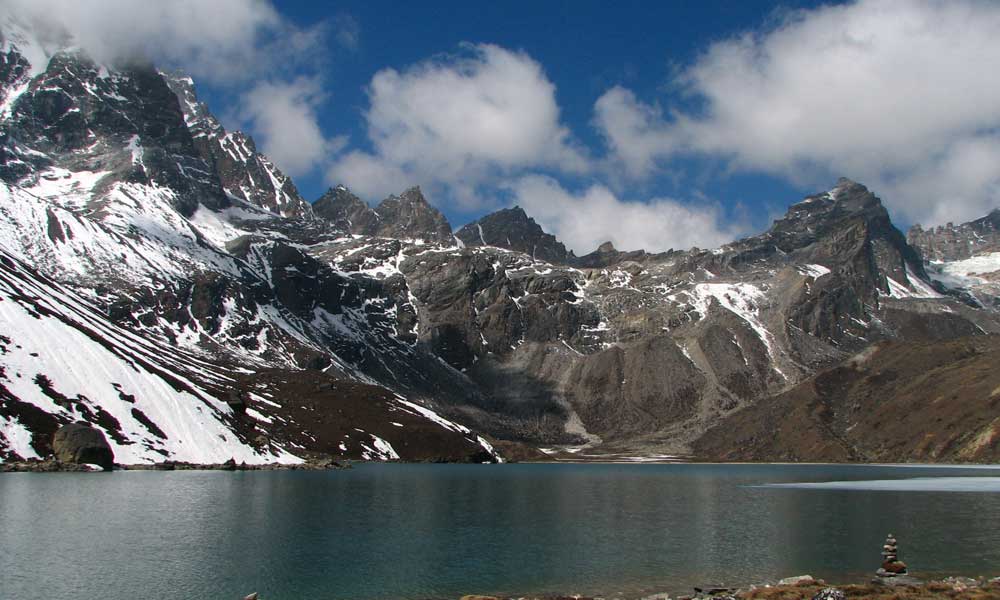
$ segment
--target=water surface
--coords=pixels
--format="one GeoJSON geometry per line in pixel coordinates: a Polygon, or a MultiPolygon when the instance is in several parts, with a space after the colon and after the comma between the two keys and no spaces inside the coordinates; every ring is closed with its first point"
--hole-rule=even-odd
{"type": "MultiPolygon", "coordinates": [[[[781,488],[764,484],[981,477],[985,487],[1000,470],[800,465],[399,465],[363,465],[344,472],[118,472],[110,474],[7,474],[0,476],[0,598],[7,600],[74,598],[237,598],[256,590],[264,600],[307,598],[380,599],[457,598],[463,594],[556,592],[638,597],[653,591],[686,592],[694,585],[712,583],[740,584],[805,573],[835,581],[853,581],[875,571],[885,533],[894,532],[900,541],[901,556],[917,574],[1000,575],[1000,492],[918,491],[903,481],[899,490],[885,483],[781,488]]],[[[975,487],[976,479],[959,479],[944,487],[975,487]]]]}

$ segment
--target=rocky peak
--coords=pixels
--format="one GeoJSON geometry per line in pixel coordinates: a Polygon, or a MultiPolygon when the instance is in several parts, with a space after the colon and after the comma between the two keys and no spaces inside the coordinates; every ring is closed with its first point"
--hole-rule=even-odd
{"type": "Polygon", "coordinates": [[[180,73],[160,74],[176,96],[184,116],[184,122],[201,157],[211,165],[221,185],[227,194],[240,199],[252,205],[286,217],[310,217],[312,213],[311,205],[302,198],[292,180],[279,169],[265,156],[257,151],[253,138],[240,131],[227,132],[204,103],[198,100],[193,80],[180,73]]]}
{"type": "Polygon", "coordinates": [[[375,211],[343,185],[330,188],[313,205],[314,214],[333,223],[337,228],[351,233],[367,235],[375,235],[379,219],[375,211]]]}
{"type": "Polygon", "coordinates": [[[995,209],[986,216],[957,226],[952,223],[924,230],[918,223],[907,232],[907,240],[912,246],[917,247],[926,261],[952,261],[968,259],[979,254],[1000,251],[1000,209],[995,209]]]}
{"type": "Polygon", "coordinates": [[[522,208],[517,206],[494,212],[462,227],[454,236],[467,246],[494,246],[525,253],[537,259],[558,264],[567,262],[573,256],[556,237],[545,232],[539,224],[526,214],[522,208]]]}
{"type": "Polygon", "coordinates": [[[820,280],[798,303],[791,322],[814,335],[836,339],[851,328],[851,318],[866,321],[868,306],[878,306],[883,298],[934,297],[938,295],[917,253],[894,225],[879,198],[864,186],[847,179],[842,179],[828,192],[810,196],[795,205],[764,234],[738,241],[725,247],[721,253],[707,253],[698,257],[696,263],[712,272],[737,271],[756,271],[762,268],[778,269],[788,265],[816,265],[835,276],[820,280]],[[836,294],[821,295],[814,290],[826,286],[836,286],[836,294]]]}
{"type": "Polygon", "coordinates": [[[345,187],[341,185],[327,191],[313,206],[314,213],[343,230],[353,234],[404,239],[418,239],[450,245],[453,240],[450,224],[441,212],[427,202],[419,187],[411,187],[398,196],[392,195],[385,199],[374,209],[345,187]]]}
{"type": "MultiPolygon", "coordinates": [[[[618,264],[627,261],[642,261],[652,256],[642,249],[633,251],[619,251],[611,241],[606,241],[599,246],[596,250],[586,255],[572,259],[572,265],[584,268],[603,268],[618,264]]],[[[665,256],[674,252],[671,250],[659,256],[665,256]]]]}
{"type": "Polygon", "coordinates": [[[136,63],[112,67],[95,63],[80,49],[64,49],[42,52],[35,49],[23,52],[18,44],[5,42],[7,51],[4,55],[8,71],[4,91],[3,119],[0,126],[0,178],[29,188],[39,185],[40,178],[64,177],[74,173],[88,173],[87,178],[93,182],[102,181],[105,188],[114,182],[152,184],[172,190],[174,207],[183,214],[190,215],[200,203],[213,207],[224,206],[227,201],[220,186],[210,176],[204,160],[197,153],[176,97],[159,74],[148,64],[136,63]]]}
{"type": "Polygon", "coordinates": [[[416,238],[448,244],[452,242],[452,230],[450,224],[442,213],[427,202],[419,187],[415,186],[406,190],[399,196],[392,195],[382,201],[374,210],[378,217],[377,234],[384,237],[416,238]]]}

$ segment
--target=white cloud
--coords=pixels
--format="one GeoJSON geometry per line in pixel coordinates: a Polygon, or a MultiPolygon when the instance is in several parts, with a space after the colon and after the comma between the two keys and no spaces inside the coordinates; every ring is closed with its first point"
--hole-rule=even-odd
{"type": "Polygon", "coordinates": [[[255,78],[263,70],[302,56],[302,48],[322,34],[319,28],[304,30],[291,25],[265,0],[173,0],[162,2],[123,0],[6,0],[0,10],[65,29],[76,44],[84,48],[99,61],[106,62],[139,57],[148,58],[163,66],[182,67],[198,78],[225,81],[255,78]]]}
{"type": "Polygon", "coordinates": [[[688,205],[668,198],[655,198],[645,202],[632,202],[620,200],[608,188],[595,184],[579,194],[569,192],[553,179],[545,176],[531,175],[520,178],[508,186],[514,197],[514,201],[541,224],[545,230],[554,234],[568,247],[579,255],[589,253],[606,241],[611,241],[618,250],[644,249],[652,252],[693,247],[713,248],[736,239],[745,232],[740,226],[722,223],[722,215],[717,207],[688,205]]]}
{"type": "Polygon", "coordinates": [[[363,195],[379,194],[385,185],[380,173],[404,174],[412,183],[443,186],[460,202],[474,204],[477,187],[524,168],[549,168],[566,172],[581,172],[587,169],[587,160],[573,144],[569,131],[561,124],[554,86],[546,77],[540,65],[524,53],[511,51],[494,45],[465,45],[462,56],[449,56],[419,63],[401,72],[387,68],[375,74],[369,88],[370,106],[366,114],[369,137],[374,148],[374,154],[353,153],[330,169],[330,180],[345,183],[363,195]],[[354,168],[361,162],[369,168],[354,168]]]}
{"type": "Polygon", "coordinates": [[[702,102],[696,114],[676,112],[666,115],[660,107],[639,102],[629,91],[614,87],[595,103],[595,119],[617,161],[636,177],[648,175],[656,165],[684,152],[725,157],[735,168],[776,173],[800,183],[817,183],[841,174],[871,184],[893,208],[915,220],[940,221],[946,214],[955,221],[981,215],[985,208],[996,205],[1000,170],[982,169],[995,154],[1000,141],[995,132],[1000,123],[1000,77],[1000,4],[974,1],[896,0],[864,0],[856,3],[794,12],[772,29],[745,34],[714,44],[678,78],[683,90],[702,102]]]}
{"type": "Polygon", "coordinates": [[[342,138],[327,139],[318,125],[316,110],[325,97],[318,80],[311,78],[301,77],[289,82],[265,82],[258,84],[244,94],[237,115],[238,119],[255,132],[262,150],[287,173],[293,176],[308,172],[318,165],[329,160],[331,154],[341,150],[347,141],[342,138]]]}
{"type": "Polygon", "coordinates": [[[650,174],[654,169],[658,158],[669,155],[678,150],[678,141],[670,126],[664,122],[661,108],[642,104],[630,90],[616,86],[601,96],[595,104],[595,124],[603,134],[610,150],[631,177],[642,177],[650,174]]]}

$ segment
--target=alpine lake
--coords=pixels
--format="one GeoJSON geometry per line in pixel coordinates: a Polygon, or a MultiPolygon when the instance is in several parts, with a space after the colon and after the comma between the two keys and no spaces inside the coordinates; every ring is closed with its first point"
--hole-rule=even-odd
{"type": "Polygon", "coordinates": [[[915,577],[1000,575],[1000,467],[671,464],[540,464],[482,465],[363,464],[339,471],[121,471],[110,473],[21,473],[0,475],[0,598],[7,600],[78,598],[129,600],[137,598],[238,599],[255,590],[263,600],[310,598],[366,600],[456,598],[466,594],[578,594],[637,599],[657,592],[690,593],[694,585],[745,585],[805,573],[836,583],[865,581],[878,568],[882,542],[890,531],[899,539],[900,556],[915,577]]]}

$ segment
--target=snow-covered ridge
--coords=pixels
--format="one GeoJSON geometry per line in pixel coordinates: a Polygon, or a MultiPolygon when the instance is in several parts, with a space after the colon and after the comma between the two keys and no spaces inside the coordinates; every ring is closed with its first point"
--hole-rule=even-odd
{"type": "MultiPolygon", "coordinates": [[[[98,309],[63,286],[36,275],[9,252],[0,249],[0,316],[5,325],[0,347],[0,385],[20,401],[27,402],[53,416],[59,423],[86,420],[103,429],[119,463],[131,464],[170,460],[217,464],[232,458],[252,464],[271,462],[300,463],[300,459],[282,450],[259,452],[238,438],[226,423],[233,410],[206,391],[199,379],[225,380],[225,375],[176,349],[165,348],[107,321],[98,309]]],[[[15,415],[0,416],[7,450],[24,458],[37,457],[30,433],[15,415]]]]}

